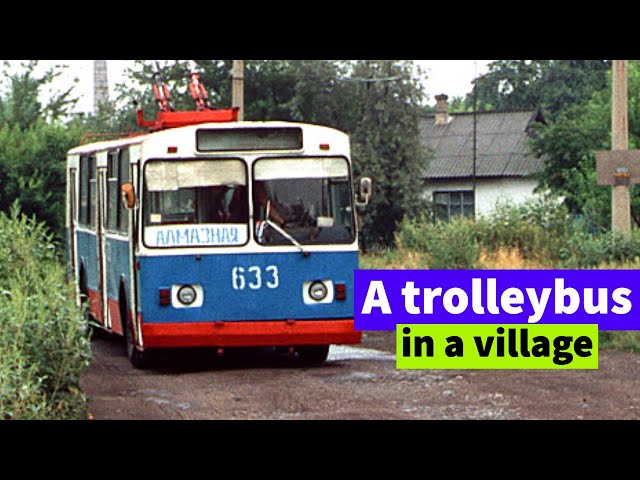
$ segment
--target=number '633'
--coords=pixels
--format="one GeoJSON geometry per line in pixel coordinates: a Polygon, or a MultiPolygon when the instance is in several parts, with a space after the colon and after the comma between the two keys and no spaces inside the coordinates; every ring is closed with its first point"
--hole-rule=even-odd
{"type": "Polygon", "coordinates": [[[231,272],[233,289],[238,290],[242,290],[248,287],[249,289],[256,290],[265,287],[272,289],[278,288],[279,284],[278,269],[276,265],[269,265],[263,269],[258,266],[243,267],[237,266],[233,268],[231,272]]]}

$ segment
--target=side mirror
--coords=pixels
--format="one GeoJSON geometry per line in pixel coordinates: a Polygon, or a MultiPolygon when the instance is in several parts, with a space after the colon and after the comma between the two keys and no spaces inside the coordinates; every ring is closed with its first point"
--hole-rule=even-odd
{"type": "Polygon", "coordinates": [[[136,202],[134,187],[132,183],[124,183],[121,188],[121,197],[123,206],[128,209],[131,209],[135,207],[135,200],[136,202]]]}
{"type": "Polygon", "coordinates": [[[364,177],[360,179],[358,195],[357,204],[360,207],[366,206],[369,202],[371,198],[372,194],[372,180],[368,177],[364,177]]]}

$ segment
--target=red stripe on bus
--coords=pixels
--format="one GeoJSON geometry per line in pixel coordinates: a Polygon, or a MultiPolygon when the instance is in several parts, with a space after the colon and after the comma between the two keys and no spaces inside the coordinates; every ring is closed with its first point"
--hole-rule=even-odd
{"type": "Polygon", "coordinates": [[[310,345],[315,344],[356,344],[361,342],[362,332],[354,330],[354,319],[341,319],[339,320],[314,320],[209,322],[181,323],[142,323],[142,331],[145,348],[190,347],[236,347],[310,345]]]}
{"type": "Polygon", "coordinates": [[[109,312],[111,320],[111,330],[118,334],[123,335],[123,331],[122,324],[120,316],[120,309],[119,302],[115,300],[108,299],[108,304],[109,312]]]}
{"type": "Polygon", "coordinates": [[[98,292],[88,289],[87,291],[89,302],[91,312],[95,318],[96,322],[100,324],[100,325],[104,325],[103,315],[100,307],[101,301],[100,295],[98,292]]]}
{"type": "MultiPolygon", "coordinates": [[[[119,302],[116,301],[109,298],[107,302],[112,325],[111,326],[112,331],[123,336],[123,331],[121,319],[120,317],[119,302]]],[[[104,326],[105,322],[104,323],[102,312],[100,308],[100,294],[93,290],[88,289],[87,291],[91,308],[91,312],[94,316],[97,323],[104,326]]]]}

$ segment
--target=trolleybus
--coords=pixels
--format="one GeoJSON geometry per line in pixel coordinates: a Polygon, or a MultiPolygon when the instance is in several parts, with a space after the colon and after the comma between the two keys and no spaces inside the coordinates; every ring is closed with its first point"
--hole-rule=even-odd
{"type": "Polygon", "coordinates": [[[361,342],[361,333],[353,328],[353,271],[358,268],[358,222],[356,206],[366,204],[371,191],[369,178],[353,183],[349,139],[345,132],[319,125],[276,121],[254,122],[237,121],[237,109],[185,112],[159,112],[157,121],[145,123],[139,110],[139,123],[153,126],[148,133],[115,140],[90,143],[71,149],[67,155],[67,232],[70,266],[77,285],[79,303],[84,300],[93,323],[106,331],[123,336],[131,363],[137,368],[147,367],[150,353],[167,348],[210,347],[222,352],[225,348],[270,346],[285,349],[306,365],[325,362],[331,344],[355,344],[361,342]]]}

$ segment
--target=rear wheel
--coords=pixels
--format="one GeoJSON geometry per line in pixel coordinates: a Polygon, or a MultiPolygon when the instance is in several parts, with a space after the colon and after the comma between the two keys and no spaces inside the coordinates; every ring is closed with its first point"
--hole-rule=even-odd
{"type": "Polygon", "coordinates": [[[89,317],[90,311],[88,299],[88,290],[86,284],[86,276],[85,271],[83,267],[81,267],[79,275],[78,285],[79,295],[81,307],[83,311],[88,329],[89,323],[89,317]]]}
{"type": "Polygon", "coordinates": [[[103,330],[99,328],[94,315],[91,310],[91,304],[89,298],[85,268],[81,267],[79,278],[79,292],[81,308],[83,312],[85,322],[84,327],[87,334],[91,337],[99,337],[103,330]]]}

